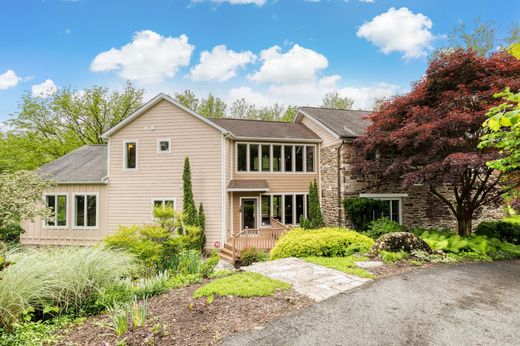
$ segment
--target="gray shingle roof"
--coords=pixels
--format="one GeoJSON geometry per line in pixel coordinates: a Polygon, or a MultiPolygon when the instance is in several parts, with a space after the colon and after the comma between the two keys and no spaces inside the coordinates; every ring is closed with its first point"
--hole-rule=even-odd
{"type": "Polygon", "coordinates": [[[220,119],[209,119],[221,127],[227,130],[239,138],[258,138],[290,140],[313,140],[320,141],[320,137],[302,124],[294,123],[270,121],[253,120],[226,118],[220,119]]]}
{"type": "Polygon", "coordinates": [[[308,107],[300,107],[299,110],[317,120],[323,125],[341,137],[357,137],[365,134],[367,128],[370,124],[369,120],[363,118],[371,113],[370,111],[354,110],[342,110],[326,108],[308,107]]]}
{"type": "Polygon", "coordinates": [[[59,183],[99,183],[103,182],[103,178],[107,176],[107,145],[88,145],[79,148],[65,155],[60,158],[41,167],[39,173],[43,176],[54,180],[59,183]]]}

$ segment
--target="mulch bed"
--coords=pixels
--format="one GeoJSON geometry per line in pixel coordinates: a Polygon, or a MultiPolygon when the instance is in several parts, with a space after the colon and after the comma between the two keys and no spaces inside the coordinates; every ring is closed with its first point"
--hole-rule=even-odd
{"type": "Polygon", "coordinates": [[[114,345],[119,341],[124,340],[125,345],[211,345],[219,343],[223,338],[237,332],[252,329],[268,321],[284,316],[313,304],[312,300],[301,295],[292,290],[276,292],[272,297],[254,297],[250,298],[228,297],[217,297],[209,304],[206,298],[192,299],[192,292],[203,284],[197,284],[182,288],[173,290],[166,293],[149,299],[146,325],[140,328],[130,330],[118,339],[109,328],[109,318],[105,315],[96,316],[89,318],[81,325],[73,327],[62,340],[62,345],[114,345]]]}

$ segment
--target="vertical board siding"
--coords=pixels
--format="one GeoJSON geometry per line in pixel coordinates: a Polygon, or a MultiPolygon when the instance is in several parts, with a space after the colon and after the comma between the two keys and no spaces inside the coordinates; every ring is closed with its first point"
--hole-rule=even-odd
{"type": "Polygon", "coordinates": [[[46,194],[58,193],[67,195],[67,228],[53,229],[43,227],[43,220],[40,218],[36,218],[32,221],[23,222],[22,226],[25,231],[21,237],[22,244],[31,245],[83,245],[94,244],[102,240],[108,234],[107,223],[107,185],[85,184],[77,184],[73,185],[58,185],[46,190],[46,194]],[[98,225],[97,229],[80,229],[73,227],[73,193],[98,193],[98,225]]]}
{"type": "Polygon", "coordinates": [[[212,247],[214,242],[222,239],[222,172],[222,145],[221,132],[170,103],[163,100],[110,137],[110,172],[108,190],[108,202],[109,206],[108,227],[109,232],[114,232],[119,225],[146,224],[152,222],[151,201],[152,197],[174,197],[176,201],[176,210],[182,210],[183,188],[182,174],[185,156],[190,158],[193,191],[196,204],[203,203],[206,215],[206,247],[212,247]],[[138,140],[138,166],[136,171],[124,171],[123,166],[123,144],[125,140],[138,140]],[[157,153],[157,139],[171,138],[171,153],[157,153]]]}

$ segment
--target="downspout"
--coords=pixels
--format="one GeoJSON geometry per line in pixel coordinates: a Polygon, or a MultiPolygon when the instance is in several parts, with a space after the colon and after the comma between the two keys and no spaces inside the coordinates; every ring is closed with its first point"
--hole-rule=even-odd
{"type": "Polygon", "coordinates": [[[347,143],[347,139],[343,139],[337,150],[337,190],[338,196],[337,200],[338,206],[338,226],[342,226],[342,208],[341,204],[342,200],[341,189],[341,150],[343,146],[343,145],[347,143]]]}

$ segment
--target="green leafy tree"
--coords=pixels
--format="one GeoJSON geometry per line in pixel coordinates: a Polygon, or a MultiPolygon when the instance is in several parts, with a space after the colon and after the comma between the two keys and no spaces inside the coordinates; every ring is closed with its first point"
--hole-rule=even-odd
{"type": "Polygon", "coordinates": [[[14,227],[18,227],[21,222],[32,219],[38,216],[43,217],[51,216],[50,210],[46,208],[45,204],[42,198],[43,193],[46,188],[53,186],[53,182],[44,179],[31,171],[19,171],[11,173],[8,172],[0,173],[0,239],[4,238],[6,232],[14,227]]]}
{"type": "Polygon", "coordinates": [[[461,21],[459,24],[454,27],[448,36],[448,40],[450,47],[455,48],[472,49],[481,56],[485,56],[491,52],[495,46],[496,42],[496,24],[492,21],[482,22],[478,17],[474,22],[473,30],[469,31],[467,28],[465,23],[461,21]]]}
{"type": "Polygon", "coordinates": [[[192,188],[191,173],[190,162],[187,156],[184,161],[183,182],[183,206],[184,220],[185,224],[189,225],[196,226],[198,222],[197,210],[194,199],[192,188]]]}
{"type": "Polygon", "coordinates": [[[316,180],[315,180],[309,184],[308,207],[308,215],[307,219],[301,218],[300,223],[301,227],[308,229],[316,229],[320,228],[324,226],[324,222],[320,204],[318,186],[316,180]]]}
{"type": "Polygon", "coordinates": [[[297,106],[290,106],[292,105],[288,106],[287,107],[283,115],[280,120],[283,121],[288,122],[292,122],[297,114],[298,108],[297,106]]]}
{"type": "Polygon", "coordinates": [[[221,118],[225,116],[226,112],[227,105],[224,101],[210,93],[207,98],[203,99],[200,103],[199,107],[197,108],[197,112],[202,115],[209,118],[221,118]]]}
{"type": "Polygon", "coordinates": [[[235,100],[231,105],[230,110],[230,115],[232,118],[243,119],[257,119],[257,110],[254,104],[250,104],[243,98],[235,100]]]}
{"type": "Polygon", "coordinates": [[[346,97],[341,97],[338,91],[334,91],[327,93],[323,98],[321,107],[330,108],[336,109],[347,110],[352,108],[354,102],[352,98],[346,97]]]}
{"type": "Polygon", "coordinates": [[[190,90],[186,89],[181,93],[176,93],[174,97],[176,101],[180,103],[184,106],[194,111],[197,111],[199,106],[199,100],[194,93],[190,90]]]}
{"type": "Polygon", "coordinates": [[[68,88],[61,89],[46,98],[32,96],[28,93],[22,97],[17,113],[7,123],[10,129],[0,140],[0,148],[6,148],[6,155],[0,159],[0,167],[6,170],[31,169],[44,163],[57,158],[85,144],[98,144],[103,143],[102,134],[125,118],[142,105],[143,90],[134,88],[131,83],[127,83],[123,92],[111,92],[106,88],[97,86],[79,91],[68,88]]]}

